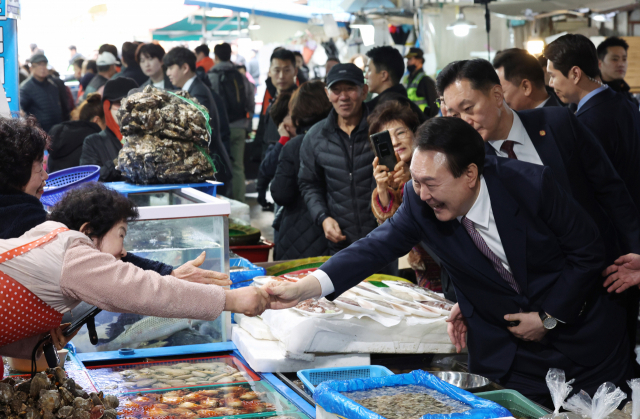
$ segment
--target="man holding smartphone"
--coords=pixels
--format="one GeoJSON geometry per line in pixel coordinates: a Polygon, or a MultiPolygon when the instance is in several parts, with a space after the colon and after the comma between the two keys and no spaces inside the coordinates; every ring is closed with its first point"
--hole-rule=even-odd
{"type": "Polygon", "coordinates": [[[368,136],[367,109],[364,103],[368,90],[362,71],[353,64],[336,64],[327,75],[327,95],[334,108],[326,119],[318,123],[309,130],[302,143],[300,154],[301,162],[299,176],[300,188],[312,218],[317,224],[322,226],[329,245],[330,253],[334,254],[371,232],[378,225],[371,211],[371,192],[375,187],[375,181],[371,169],[371,163],[375,157],[370,145],[368,136]]]}

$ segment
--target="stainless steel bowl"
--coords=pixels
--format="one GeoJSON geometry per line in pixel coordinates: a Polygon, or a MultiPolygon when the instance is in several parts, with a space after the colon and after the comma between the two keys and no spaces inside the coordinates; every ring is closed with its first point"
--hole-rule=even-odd
{"type": "Polygon", "coordinates": [[[433,372],[433,375],[446,382],[462,389],[472,392],[484,391],[491,383],[488,378],[478,375],[469,373],[449,371],[440,371],[436,372],[433,372]]]}

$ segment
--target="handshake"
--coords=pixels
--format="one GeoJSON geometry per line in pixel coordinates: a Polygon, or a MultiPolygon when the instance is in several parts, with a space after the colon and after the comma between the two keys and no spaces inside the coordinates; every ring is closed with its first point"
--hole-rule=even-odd
{"type": "Polygon", "coordinates": [[[293,307],[300,302],[310,298],[318,297],[322,294],[320,284],[314,276],[310,275],[295,283],[272,281],[259,288],[252,286],[226,291],[225,311],[237,313],[241,313],[248,316],[256,316],[262,314],[265,310],[270,309],[278,310],[293,307]]]}

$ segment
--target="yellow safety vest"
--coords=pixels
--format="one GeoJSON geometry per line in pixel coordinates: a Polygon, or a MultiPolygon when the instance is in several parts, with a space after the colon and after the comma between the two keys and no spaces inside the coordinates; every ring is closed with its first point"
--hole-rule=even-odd
{"type": "Polygon", "coordinates": [[[401,82],[407,89],[408,98],[413,102],[424,112],[429,106],[426,97],[422,97],[418,96],[417,92],[418,86],[422,79],[426,76],[422,69],[410,83],[408,82],[410,74],[404,76],[401,82]]]}

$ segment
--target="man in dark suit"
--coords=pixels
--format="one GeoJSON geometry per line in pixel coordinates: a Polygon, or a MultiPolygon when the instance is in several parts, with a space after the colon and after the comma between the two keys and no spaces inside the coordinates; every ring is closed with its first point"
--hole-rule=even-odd
{"type": "Polygon", "coordinates": [[[493,65],[499,77],[500,83],[503,89],[505,101],[510,108],[517,111],[546,107],[556,107],[561,105],[555,97],[546,90],[544,73],[537,59],[523,49],[513,48],[498,52],[493,61],[493,65]]]}
{"type": "Polygon", "coordinates": [[[181,90],[186,91],[197,100],[208,111],[211,130],[211,140],[209,144],[209,152],[212,157],[217,155],[220,159],[215,159],[219,180],[225,183],[225,189],[230,188],[231,176],[231,162],[227,150],[222,141],[220,126],[219,113],[211,91],[196,75],[196,57],[194,53],[188,49],[183,47],[175,47],[166,54],[163,58],[163,63],[166,68],[166,73],[170,80],[172,85],[181,90]]]}
{"type": "MultiPolygon", "coordinates": [[[[640,171],[637,166],[640,161],[640,113],[637,106],[630,101],[621,93],[617,93],[596,79],[599,74],[598,59],[595,46],[589,39],[582,35],[565,35],[545,47],[545,55],[548,59],[548,70],[551,85],[564,102],[572,103],[577,106],[576,116],[598,139],[620,177],[624,182],[637,208],[640,208],[640,171]]],[[[630,341],[635,348],[640,291],[635,287],[627,291],[628,320],[630,341]]]]}
{"type": "Polygon", "coordinates": [[[563,368],[568,376],[577,380],[573,387],[592,393],[606,380],[624,386],[624,380],[632,375],[624,328],[623,311],[610,296],[602,292],[600,272],[604,264],[604,245],[592,220],[555,181],[550,168],[506,159],[485,156],[483,140],[471,126],[455,118],[434,118],[422,125],[417,133],[411,167],[412,180],[406,184],[403,203],[394,216],[367,236],[331,258],[314,273],[295,284],[269,283],[266,288],[272,299],[271,309],[288,307],[305,298],[325,296],[332,300],[395,258],[406,253],[416,242],[424,241],[440,259],[452,277],[459,302],[452,312],[448,329],[453,343],[463,348],[467,332],[470,371],[487,377],[547,405],[552,404],[544,378],[549,368],[563,368]]]}
{"type": "Polygon", "coordinates": [[[592,217],[599,229],[605,243],[607,263],[611,263],[620,255],[631,252],[640,253],[640,216],[627,189],[597,139],[567,108],[557,107],[535,109],[519,112],[513,111],[506,106],[500,81],[491,64],[485,60],[477,59],[453,62],[443,69],[437,79],[437,90],[443,94],[448,115],[460,117],[475,128],[484,139],[487,154],[512,158],[549,167],[560,184],[592,217]]]}

